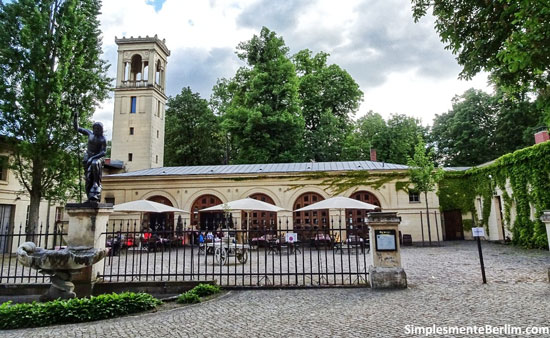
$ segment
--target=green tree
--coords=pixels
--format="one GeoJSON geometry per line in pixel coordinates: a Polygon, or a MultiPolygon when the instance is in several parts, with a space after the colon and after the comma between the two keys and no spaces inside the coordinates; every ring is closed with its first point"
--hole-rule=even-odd
{"type": "Polygon", "coordinates": [[[424,138],[427,132],[425,127],[422,126],[420,120],[403,114],[392,114],[386,122],[380,114],[371,111],[356,122],[353,134],[347,137],[344,149],[344,158],[348,160],[368,160],[370,157],[370,149],[376,149],[378,161],[401,164],[406,164],[409,157],[414,154],[414,148],[419,135],[424,138]]]}
{"type": "Polygon", "coordinates": [[[386,141],[387,127],[386,122],[381,115],[370,110],[368,113],[357,120],[354,124],[354,131],[348,135],[345,142],[343,159],[348,160],[370,160],[370,148],[380,150],[387,146],[386,141]]]}
{"type": "Polygon", "coordinates": [[[221,135],[219,118],[210,110],[207,100],[201,98],[198,93],[193,93],[189,86],[182,89],[181,93],[168,99],[166,113],[165,157],[164,162],[169,166],[200,165],[221,164],[223,161],[223,155],[224,151],[221,135]]]}
{"type": "Polygon", "coordinates": [[[222,125],[225,133],[229,133],[232,146],[231,163],[259,163],[290,162],[304,160],[302,145],[304,122],[300,109],[298,94],[298,81],[294,66],[288,57],[288,49],[285,45],[283,39],[263,26],[259,36],[255,35],[251,40],[240,43],[237,48],[237,54],[239,58],[247,63],[248,67],[241,67],[229,85],[230,90],[229,95],[231,100],[227,107],[227,111],[223,114],[222,125]]]}
{"type": "Polygon", "coordinates": [[[547,118],[550,118],[550,33],[550,4],[546,1],[500,0],[488,1],[464,0],[453,1],[439,0],[412,0],[413,8],[413,17],[417,20],[426,15],[430,7],[436,20],[435,27],[446,47],[456,55],[458,63],[463,67],[461,77],[470,78],[483,70],[490,72],[496,83],[511,92],[532,92],[537,94],[541,107],[546,110],[547,118]]]}
{"type": "Polygon", "coordinates": [[[480,164],[496,158],[496,145],[494,137],[496,126],[497,109],[492,96],[480,90],[470,89],[461,95],[453,98],[452,110],[442,115],[436,115],[431,132],[431,140],[436,144],[439,161],[450,166],[467,166],[480,164]]]}
{"type": "Polygon", "coordinates": [[[419,119],[403,114],[392,114],[388,120],[387,123],[388,128],[383,140],[380,140],[380,144],[376,144],[374,148],[379,149],[380,159],[386,162],[402,164],[406,164],[408,158],[412,156],[415,152],[415,146],[418,140],[418,137],[425,138],[427,133],[427,128],[423,127],[419,119]]]}
{"type": "Polygon", "coordinates": [[[497,107],[497,115],[495,135],[496,155],[493,159],[497,157],[534,144],[534,131],[542,122],[540,113],[536,103],[528,100],[526,96],[511,93],[507,93],[497,89],[497,93],[492,97],[497,107]]]}
{"type": "Polygon", "coordinates": [[[440,168],[436,170],[434,163],[434,153],[432,148],[428,153],[426,147],[426,146],[422,138],[418,138],[418,142],[415,147],[415,151],[413,157],[409,158],[407,164],[409,167],[408,173],[409,171],[410,180],[413,186],[412,189],[420,193],[424,193],[426,208],[428,235],[429,241],[431,246],[431,230],[429,212],[428,192],[434,191],[438,183],[443,178],[443,170],[440,168]]]}
{"type": "Polygon", "coordinates": [[[430,137],[437,150],[438,161],[448,166],[468,166],[482,164],[505,154],[532,144],[533,140],[533,130],[539,122],[539,115],[534,104],[500,91],[495,95],[491,95],[479,90],[470,89],[461,95],[454,98],[452,109],[448,112],[435,117],[430,137]]]}
{"type": "Polygon", "coordinates": [[[89,117],[100,102],[106,97],[110,80],[106,76],[107,64],[99,58],[102,52],[98,17],[102,3],[97,0],[20,0],[8,3],[0,3],[0,78],[0,123],[3,132],[15,139],[14,146],[15,167],[19,179],[30,195],[30,230],[38,224],[40,202],[42,198],[57,199],[66,197],[66,191],[74,184],[78,168],[75,150],[78,136],[72,127],[71,115],[79,111],[82,125],[89,123],[89,117]]]}
{"type": "Polygon", "coordinates": [[[320,52],[313,56],[311,50],[305,49],[294,55],[293,59],[299,79],[299,95],[301,103],[301,108],[305,123],[304,143],[306,158],[318,161],[333,161],[341,159],[346,138],[352,130],[352,118],[359,107],[363,94],[358,85],[348,73],[335,64],[327,65],[328,53],[320,52]]]}

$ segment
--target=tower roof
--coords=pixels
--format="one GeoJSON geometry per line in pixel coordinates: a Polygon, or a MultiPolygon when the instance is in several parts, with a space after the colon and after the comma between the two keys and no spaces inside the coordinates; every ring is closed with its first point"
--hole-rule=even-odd
{"type": "Polygon", "coordinates": [[[145,37],[137,36],[139,37],[135,38],[132,36],[129,38],[124,37],[120,38],[115,37],[115,43],[118,45],[130,44],[143,43],[156,43],[159,47],[166,55],[166,56],[170,56],[170,52],[165,43],[167,41],[164,39],[160,40],[156,34],[152,37],[147,36],[145,37]]]}

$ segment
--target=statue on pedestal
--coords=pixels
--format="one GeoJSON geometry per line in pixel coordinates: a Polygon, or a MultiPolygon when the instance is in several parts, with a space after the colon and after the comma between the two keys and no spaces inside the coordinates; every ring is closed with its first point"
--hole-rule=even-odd
{"type": "Polygon", "coordinates": [[[73,123],[75,130],[84,135],[88,136],[87,151],[83,159],[83,162],[85,170],[85,188],[88,202],[100,202],[101,198],[102,185],[101,184],[102,177],[103,159],[106,153],[106,140],[103,134],[103,125],[99,122],[95,122],[93,125],[93,131],[78,127],[78,114],[75,114],[73,123]]]}

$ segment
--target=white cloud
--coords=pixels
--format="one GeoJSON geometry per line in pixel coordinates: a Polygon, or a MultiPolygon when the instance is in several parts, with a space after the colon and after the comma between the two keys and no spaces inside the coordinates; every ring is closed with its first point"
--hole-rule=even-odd
{"type": "MultiPolygon", "coordinates": [[[[451,106],[451,98],[471,87],[488,90],[485,73],[480,75],[470,82],[456,80],[460,69],[451,53],[445,49],[433,28],[433,19],[428,17],[417,23],[413,23],[409,0],[354,0],[344,1],[322,0],[279,1],[267,0],[192,1],[166,0],[158,11],[146,0],[104,0],[101,18],[105,56],[111,64],[110,76],[114,78],[116,69],[116,53],[115,36],[122,37],[154,35],[164,38],[171,53],[167,70],[167,95],[174,95],[187,85],[207,99],[217,78],[232,76],[241,63],[234,53],[237,43],[251,38],[264,25],[275,31],[284,38],[292,53],[308,47],[315,52],[322,50],[331,54],[329,62],[338,64],[351,74],[365,92],[365,100],[357,116],[360,116],[371,109],[387,116],[391,113],[402,113],[422,118],[424,124],[430,124],[435,114],[446,112],[451,106]]],[[[104,102],[93,117],[105,123],[106,130],[111,130],[113,104],[112,99],[104,102]]]]}

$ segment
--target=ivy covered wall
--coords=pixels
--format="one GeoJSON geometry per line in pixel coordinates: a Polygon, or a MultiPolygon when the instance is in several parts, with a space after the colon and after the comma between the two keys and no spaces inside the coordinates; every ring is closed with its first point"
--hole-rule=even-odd
{"type": "Polygon", "coordinates": [[[550,142],[545,142],[503,156],[488,164],[470,169],[462,172],[447,172],[439,185],[439,199],[441,211],[459,209],[464,213],[472,212],[476,226],[484,226],[487,230],[494,192],[498,187],[502,192],[501,196],[503,203],[503,220],[513,235],[512,243],[529,248],[548,248],[545,225],[539,220],[543,210],[550,210],[550,142]],[[481,219],[478,218],[475,206],[475,199],[482,197],[481,219]],[[515,208],[516,217],[511,225],[511,208],[515,208]],[[532,207],[535,211],[532,216],[532,207]]]}

